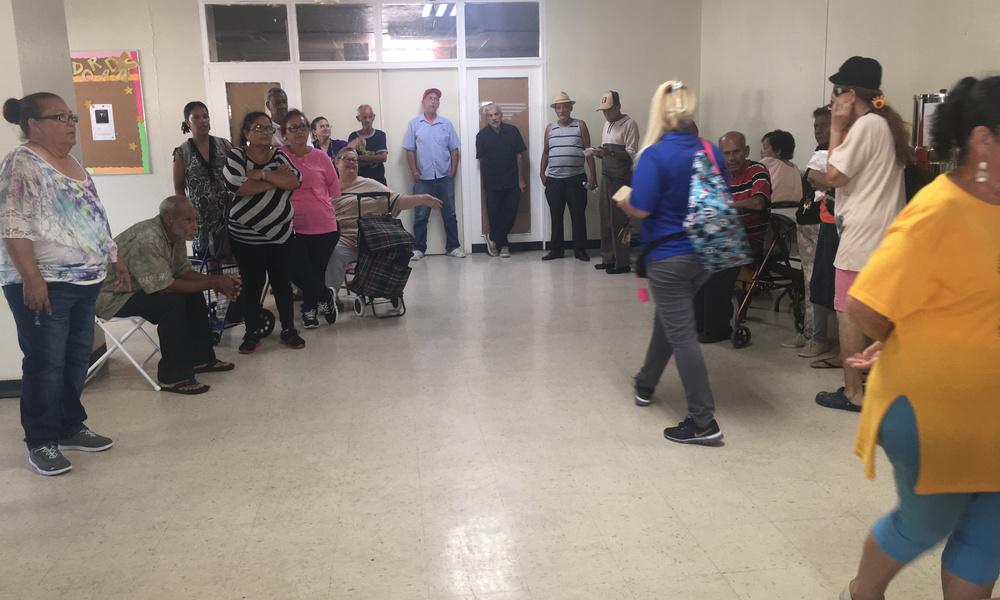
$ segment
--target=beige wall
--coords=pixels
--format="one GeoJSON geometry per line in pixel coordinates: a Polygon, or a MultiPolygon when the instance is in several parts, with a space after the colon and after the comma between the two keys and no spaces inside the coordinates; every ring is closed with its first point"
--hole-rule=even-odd
{"type": "Polygon", "coordinates": [[[138,49],[139,55],[151,157],[152,174],[134,175],[99,175],[94,178],[103,203],[107,209],[113,232],[117,234],[135,222],[153,216],[161,199],[172,193],[172,150],[186,139],[179,129],[184,104],[193,99],[204,99],[205,93],[201,38],[197,0],[75,0],[65,0],[69,45],[72,51],[138,49]]]}
{"type": "MultiPolygon", "coordinates": [[[[421,93],[425,88],[436,87],[442,91],[440,114],[451,121],[461,137],[461,126],[459,98],[459,79],[457,69],[420,69],[415,70],[357,71],[311,71],[302,73],[301,80],[303,110],[311,118],[320,114],[327,116],[334,128],[334,136],[344,139],[360,125],[355,121],[356,107],[363,103],[371,104],[376,112],[375,127],[386,131],[389,156],[386,166],[386,176],[390,187],[398,192],[411,193],[413,180],[406,165],[402,139],[410,120],[419,114],[421,93]]],[[[431,216],[428,228],[428,254],[443,253],[445,244],[444,230],[439,214],[436,210],[431,216]]],[[[455,180],[456,209],[460,225],[463,217],[461,195],[462,191],[461,174],[455,180]]],[[[463,148],[462,160],[474,160],[474,149],[463,148]]],[[[401,217],[408,228],[412,223],[412,211],[408,211],[401,217]]],[[[461,224],[458,230],[462,238],[461,224]]]]}
{"type": "Polygon", "coordinates": [[[978,75],[999,69],[1000,41],[995,25],[1000,22],[1000,3],[989,0],[963,0],[951,8],[929,0],[771,0],[763,4],[738,3],[732,0],[703,0],[701,54],[702,135],[713,138],[730,129],[740,129],[749,136],[752,157],[759,157],[759,138],[767,131],[778,128],[790,130],[798,141],[795,162],[804,167],[815,144],[811,126],[811,110],[829,101],[830,85],[826,79],[852,54],[877,58],[883,65],[883,88],[890,103],[909,121],[912,114],[912,95],[950,87],[963,75],[978,75]]]}
{"type": "MultiPolygon", "coordinates": [[[[0,0],[0,68],[5,75],[6,85],[1,102],[12,96],[21,97],[28,92],[49,91],[62,96],[71,107],[74,103],[66,28],[66,18],[60,2],[40,2],[36,0],[0,0]]],[[[16,328],[5,299],[0,299],[0,381],[19,380],[21,373],[21,354],[17,341],[16,328]]],[[[12,148],[21,143],[19,127],[3,122],[0,133],[0,156],[4,155],[12,148]]]]}
{"type": "MultiPolygon", "coordinates": [[[[577,102],[573,116],[586,121],[592,137],[592,145],[599,146],[604,119],[594,108],[603,90],[614,89],[621,94],[623,110],[636,120],[643,135],[647,122],[651,95],[658,85],[667,79],[680,79],[699,89],[701,3],[693,0],[628,0],[621,2],[589,0],[545,0],[545,25],[548,57],[546,71],[545,97],[549,100],[564,90],[577,102]]],[[[590,193],[587,221],[590,239],[599,239],[598,194],[590,193]]],[[[565,227],[566,235],[570,239],[570,223],[567,210],[565,227]]],[[[556,119],[551,111],[545,123],[556,119]]]]}

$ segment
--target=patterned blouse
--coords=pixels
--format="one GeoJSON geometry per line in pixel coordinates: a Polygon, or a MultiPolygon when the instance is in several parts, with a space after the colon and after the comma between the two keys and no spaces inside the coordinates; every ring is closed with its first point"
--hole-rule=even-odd
{"type": "Polygon", "coordinates": [[[207,161],[197,149],[192,138],[174,150],[175,158],[179,157],[183,165],[187,195],[196,209],[199,232],[193,243],[196,254],[201,254],[208,250],[207,245],[214,235],[225,230],[226,226],[227,210],[232,201],[233,195],[227,187],[223,172],[226,162],[227,144],[224,139],[209,136],[209,155],[207,161]]]}
{"type": "MultiPolygon", "coordinates": [[[[0,236],[4,239],[31,239],[38,267],[45,281],[81,284],[100,284],[106,276],[109,262],[117,262],[117,247],[112,238],[106,214],[90,175],[83,182],[66,176],[26,146],[19,146],[7,154],[0,165],[0,236]]],[[[21,277],[5,248],[0,247],[0,285],[21,283],[21,277]]]]}

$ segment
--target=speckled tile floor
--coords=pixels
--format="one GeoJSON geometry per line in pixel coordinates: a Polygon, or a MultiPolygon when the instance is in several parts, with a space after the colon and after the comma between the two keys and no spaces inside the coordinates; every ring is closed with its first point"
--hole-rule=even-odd
{"type": "MultiPolygon", "coordinates": [[[[235,353],[242,327],[226,333],[219,354],[238,363],[235,373],[203,376],[214,389],[196,398],[154,393],[124,360],[116,359],[84,392],[92,428],[115,438],[113,450],[95,455],[73,453],[74,471],[53,479],[36,476],[26,464],[16,400],[0,400],[0,599],[217,598],[407,600],[637,600],[675,598],[710,600],[832,600],[852,574],[867,527],[894,502],[885,462],[878,482],[868,482],[851,450],[857,417],[816,408],[814,392],[835,387],[840,372],[815,370],[778,343],[791,332],[791,315],[752,310],[753,346],[738,351],[723,343],[704,347],[727,444],[720,448],[684,447],[664,442],[660,431],[684,417],[681,387],[674,368],[669,366],[651,408],[634,407],[629,388],[648,341],[652,307],[636,303],[633,276],[610,276],[572,259],[542,263],[537,252],[503,260],[477,255],[461,260],[433,256],[413,266],[405,318],[382,321],[345,314],[336,325],[305,332],[306,350],[285,350],[272,336],[253,357],[235,353]]],[[[936,553],[905,570],[888,597],[915,600],[940,598],[936,553]]]]}

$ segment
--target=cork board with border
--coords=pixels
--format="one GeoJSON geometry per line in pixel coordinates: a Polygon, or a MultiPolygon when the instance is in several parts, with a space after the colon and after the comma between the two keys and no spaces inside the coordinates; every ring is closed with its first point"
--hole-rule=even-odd
{"type": "Polygon", "coordinates": [[[85,167],[91,174],[145,174],[151,172],[149,143],[146,128],[138,50],[71,52],[72,74],[79,118],[78,133],[85,167]],[[92,109],[95,105],[103,108],[92,116],[92,109]]]}

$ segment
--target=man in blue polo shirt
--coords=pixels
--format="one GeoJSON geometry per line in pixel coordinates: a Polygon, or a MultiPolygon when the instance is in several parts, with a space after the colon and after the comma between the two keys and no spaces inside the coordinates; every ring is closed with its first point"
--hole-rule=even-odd
{"type": "MultiPolygon", "coordinates": [[[[464,258],[465,254],[460,246],[455,204],[453,179],[458,167],[460,142],[457,132],[449,120],[437,114],[440,103],[441,91],[435,88],[425,90],[422,99],[422,115],[411,120],[405,134],[403,144],[409,169],[414,179],[414,194],[428,194],[440,199],[443,204],[441,210],[446,236],[446,251],[448,255],[457,258],[464,258]]],[[[425,206],[415,207],[414,230],[415,243],[412,260],[419,260],[424,257],[426,250],[427,223],[432,209],[425,206]]]]}

